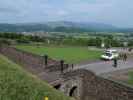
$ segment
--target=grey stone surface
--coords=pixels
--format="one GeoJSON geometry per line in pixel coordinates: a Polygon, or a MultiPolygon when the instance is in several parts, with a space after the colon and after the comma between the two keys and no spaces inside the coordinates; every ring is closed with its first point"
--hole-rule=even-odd
{"type": "Polygon", "coordinates": [[[84,69],[89,70],[93,72],[97,75],[99,75],[105,73],[116,71],[131,68],[129,69],[133,68],[133,60],[127,60],[126,62],[121,60],[120,61],[119,59],[117,68],[114,68],[113,65],[113,61],[103,61],[89,64],[78,66],[73,67],[76,69],[84,69]]]}

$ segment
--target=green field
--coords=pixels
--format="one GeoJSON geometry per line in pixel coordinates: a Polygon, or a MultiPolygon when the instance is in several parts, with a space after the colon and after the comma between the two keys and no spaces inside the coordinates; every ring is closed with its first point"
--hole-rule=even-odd
{"type": "Polygon", "coordinates": [[[70,100],[70,98],[65,96],[61,93],[58,91],[54,89],[46,83],[44,82],[43,82],[34,76],[30,74],[24,70],[19,66],[10,61],[6,58],[4,56],[0,55],[0,100],[44,100],[44,97],[47,96],[49,97],[49,100],[70,100]]]}
{"type": "Polygon", "coordinates": [[[69,63],[78,63],[85,60],[94,60],[99,59],[102,52],[97,50],[88,50],[88,48],[82,47],[64,47],[66,46],[62,47],[52,46],[47,47],[49,46],[44,47],[46,46],[29,46],[20,45],[16,46],[17,48],[30,52],[40,55],[42,55],[46,54],[52,58],[58,59],[58,60],[62,59],[69,63]]]}

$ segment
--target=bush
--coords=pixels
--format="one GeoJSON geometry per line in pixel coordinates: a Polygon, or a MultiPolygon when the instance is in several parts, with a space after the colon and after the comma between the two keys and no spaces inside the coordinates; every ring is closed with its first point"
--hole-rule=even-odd
{"type": "Polygon", "coordinates": [[[18,43],[30,43],[30,42],[26,37],[22,37],[24,38],[18,39],[15,41],[18,43]]]}
{"type": "Polygon", "coordinates": [[[6,39],[0,39],[0,45],[4,44],[5,45],[10,45],[11,43],[12,42],[6,39]]]}

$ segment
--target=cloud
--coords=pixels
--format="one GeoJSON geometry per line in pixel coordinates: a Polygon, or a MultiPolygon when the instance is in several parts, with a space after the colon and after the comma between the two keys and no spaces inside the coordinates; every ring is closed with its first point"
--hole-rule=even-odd
{"type": "Polygon", "coordinates": [[[110,23],[114,25],[121,26],[133,26],[132,18],[133,16],[133,5],[132,7],[133,1],[131,0],[1,0],[0,3],[0,22],[12,23],[13,22],[32,22],[36,21],[37,22],[41,22],[55,20],[65,20],[93,22],[93,21],[106,23],[110,23]]]}
{"type": "Polygon", "coordinates": [[[19,13],[19,10],[15,9],[9,8],[0,7],[0,13],[19,13]]]}

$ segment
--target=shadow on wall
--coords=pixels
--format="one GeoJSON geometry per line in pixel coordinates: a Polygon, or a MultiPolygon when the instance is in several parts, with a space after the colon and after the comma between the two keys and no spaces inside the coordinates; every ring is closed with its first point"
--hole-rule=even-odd
{"type": "Polygon", "coordinates": [[[53,87],[58,90],[59,90],[61,86],[61,84],[58,84],[53,87]]]}
{"type": "MultiPolygon", "coordinates": [[[[78,87],[76,86],[72,86],[74,87],[70,88],[69,95],[71,97],[77,97],[77,91],[78,87]]],[[[55,89],[60,90],[61,86],[61,84],[58,84],[54,86],[55,89]]]]}
{"type": "Polygon", "coordinates": [[[76,97],[77,90],[77,86],[74,86],[74,87],[70,89],[69,96],[72,97],[76,97]]]}

